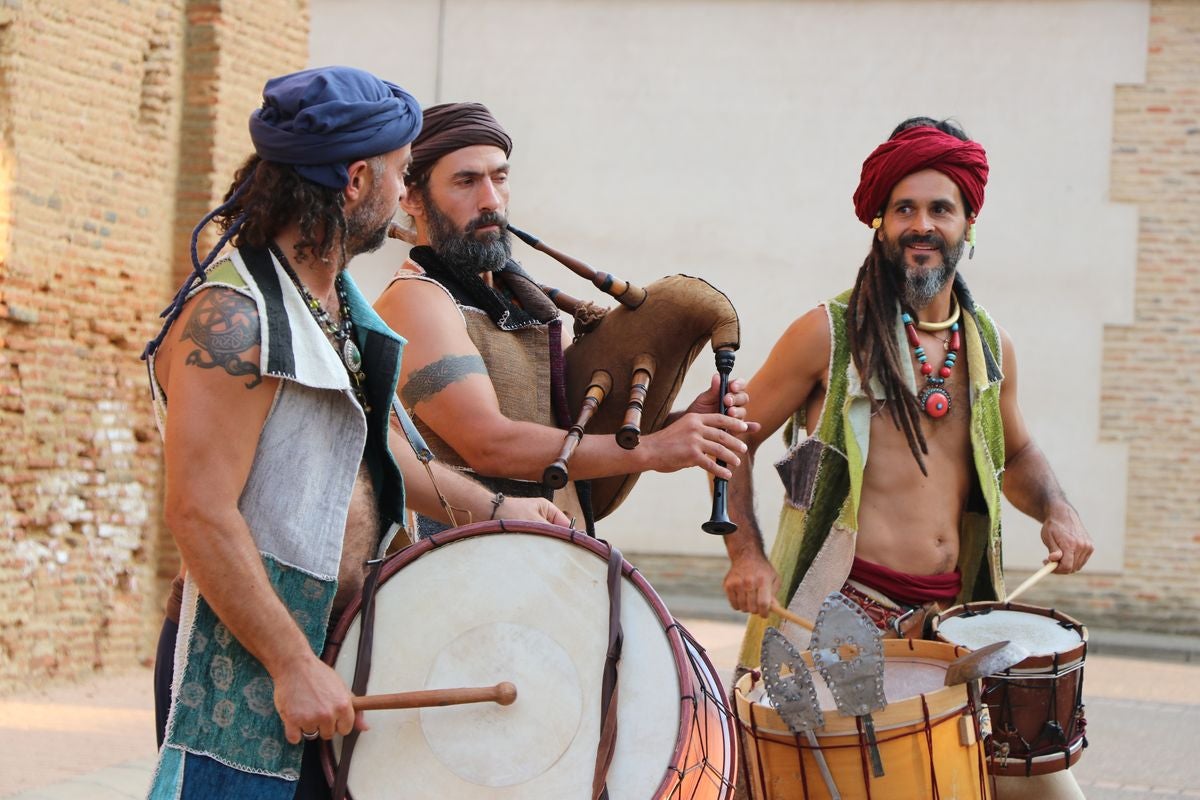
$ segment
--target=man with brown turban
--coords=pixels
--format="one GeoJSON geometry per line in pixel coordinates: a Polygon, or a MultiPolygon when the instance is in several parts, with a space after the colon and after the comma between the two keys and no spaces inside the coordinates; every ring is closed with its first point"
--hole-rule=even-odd
{"type": "MultiPolygon", "coordinates": [[[[413,144],[413,158],[402,208],[413,218],[417,245],[375,305],[377,312],[397,332],[408,340],[397,395],[440,460],[473,475],[495,491],[497,496],[540,496],[542,471],[557,458],[569,420],[562,400],[563,348],[557,309],[511,256],[507,226],[510,137],[485,107],[476,103],[450,103],[427,108],[421,133],[413,144]]],[[[621,449],[612,436],[584,435],[571,460],[571,477],[576,480],[648,471],[671,471],[698,464],[721,478],[731,474],[716,461],[737,464],[746,447],[735,435],[744,432],[741,383],[734,381],[726,398],[734,417],[718,414],[716,380],[713,387],[661,430],[644,436],[636,450],[621,449]]],[[[588,517],[573,484],[555,493],[555,504],[586,522],[588,517]]],[[[434,529],[427,520],[420,520],[423,533],[434,529]]]]}
{"type": "MultiPolygon", "coordinates": [[[[765,627],[781,623],[770,611],[772,597],[806,619],[815,619],[822,598],[838,590],[856,602],[889,635],[920,635],[923,618],[933,608],[1005,597],[1001,557],[1000,496],[1042,523],[1042,539],[1060,574],[1080,570],[1093,552],[1092,541],[1026,427],[1017,403],[1017,372],[1012,341],[973,300],[956,266],[965,248],[973,249],[975,220],[982,207],[988,170],[984,149],[951,123],[918,117],[904,122],[866,159],[854,200],[856,216],[873,230],[872,246],[852,289],[801,316],[785,332],[751,382],[747,419],[762,426],[744,436],[750,449],[730,484],[729,515],[740,529],[725,539],[731,565],[723,584],[732,607],[751,614],[741,656],[742,667],[757,667],[765,627]],[[768,561],[753,507],[752,464],[758,445],[788,421],[789,452],[777,466],[787,491],[779,531],[768,561]]],[[[1067,786],[1038,788],[1038,797],[1081,797],[1068,774],[1048,780],[1067,786]]]]}

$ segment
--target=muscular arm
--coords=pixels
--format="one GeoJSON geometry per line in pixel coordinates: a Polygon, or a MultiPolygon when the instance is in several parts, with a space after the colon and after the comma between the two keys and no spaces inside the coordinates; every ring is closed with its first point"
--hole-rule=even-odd
{"type": "Polygon", "coordinates": [[[779,339],[764,364],[751,380],[748,388],[749,400],[746,407],[747,421],[760,423],[760,427],[744,436],[749,446],[748,456],[734,470],[734,476],[729,485],[729,516],[738,526],[738,531],[724,538],[731,565],[724,582],[724,587],[731,606],[737,610],[766,616],[772,598],[779,588],[779,576],[767,560],[754,506],[753,469],[754,456],[760,444],[777,430],[822,385],[829,358],[830,343],[827,317],[823,309],[816,308],[795,321],[779,339]]]}
{"type": "Polygon", "coordinates": [[[460,518],[456,520],[459,525],[490,519],[494,511],[496,518],[542,521],[565,526],[570,522],[566,515],[549,501],[541,498],[505,498],[500,506],[493,509],[494,494],[482,485],[435,461],[430,465],[438,485],[436,489],[422,463],[418,460],[403,433],[396,429],[393,414],[393,427],[390,433],[390,447],[403,474],[407,504],[421,514],[448,524],[453,523],[447,516],[438,498],[437,488],[441,488],[453,510],[461,509],[470,512],[470,519],[460,518]]]}
{"type": "Polygon", "coordinates": [[[348,691],[338,675],[319,660],[269,582],[257,548],[237,504],[250,471],[260,433],[278,387],[278,380],[259,375],[259,323],[254,301],[228,289],[214,288],[200,292],[188,303],[156,361],[158,376],[169,400],[165,448],[166,482],[165,515],[184,562],[205,599],[239,642],[262,663],[275,681],[275,700],[289,741],[298,742],[301,730],[320,730],[325,737],[349,732],[355,720],[348,691]]]}
{"type": "Polygon", "coordinates": [[[1042,539],[1048,550],[1047,560],[1060,563],[1055,572],[1066,573],[1077,571],[1085,565],[1094,549],[1093,543],[1077,512],[1067,499],[1044,454],[1032,439],[1021,413],[1017,398],[1017,370],[1014,346],[1006,331],[1000,330],[1005,378],[1001,385],[1000,403],[1004,430],[1006,460],[1003,487],[1004,495],[1017,509],[1042,523],[1042,539]]]}
{"type": "MultiPolygon", "coordinates": [[[[423,281],[396,281],[378,300],[375,308],[389,326],[409,340],[403,360],[399,394],[404,407],[415,412],[479,473],[539,481],[546,466],[558,456],[565,432],[553,427],[512,420],[502,414],[490,377],[453,304],[438,287],[423,281]]],[[[746,448],[735,436],[746,428],[740,420],[715,414],[687,414],[669,427],[643,437],[636,450],[623,450],[611,436],[585,435],[571,460],[571,478],[582,479],[645,471],[671,471],[695,464],[721,477],[730,477],[729,470],[715,465],[717,458],[735,465],[746,448]]]]}

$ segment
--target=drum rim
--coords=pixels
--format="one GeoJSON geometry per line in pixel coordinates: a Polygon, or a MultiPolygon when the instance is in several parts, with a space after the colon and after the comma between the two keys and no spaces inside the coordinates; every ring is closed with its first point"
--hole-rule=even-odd
{"type": "MultiPolygon", "coordinates": [[[[379,582],[380,586],[402,569],[430,552],[457,541],[482,535],[511,533],[547,536],[584,547],[604,561],[608,558],[610,545],[581,531],[548,523],[502,519],[491,521],[483,521],[445,530],[424,538],[386,557],[380,569],[379,582]]],[[[639,590],[660,623],[668,642],[680,681],[680,708],[686,697],[696,695],[699,691],[688,664],[687,653],[678,625],[657,593],[638,569],[622,556],[621,574],[639,590]]],[[[330,631],[320,660],[333,667],[347,632],[358,616],[362,603],[361,593],[353,598],[330,631]]],[[[688,747],[689,720],[681,713],[671,760],[665,767],[664,776],[653,796],[660,797],[668,790],[688,747]]],[[[321,740],[320,759],[327,782],[332,786],[337,767],[332,740],[321,740]]],[[[711,677],[720,696],[724,695],[724,688],[704,649],[698,645],[695,649],[709,668],[711,677]]],[[[349,786],[346,792],[346,800],[354,800],[349,786]]],[[[736,763],[737,755],[734,751],[729,760],[736,763]]],[[[729,732],[736,740],[736,727],[729,732]]]]}
{"type": "Polygon", "coordinates": [[[1010,777],[1040,776],[1071,769],[1080,759],[1086,746],[1086,737],[1081,734],[1067,746],[1066,759],[1062,752],[1033,756],[1010,756],[1002,760],[996,756],[988,754],[986,760],[989,773],[994,776],[1010,777]]]}
{"type": "Polygon", "coordinates": [[[1031,614],[1036,616],[1047,617],[1069,625],[1080,637],[1079,644],[1066,650],[1048,654],[1032,655],[997,676],[1009,675],[1021,676],[1043,672],[1069,672],[1079,668],[1086,658],[1088,635],[1087,627],[1071,616],[1054,608],[1043,607],[1008,601],[976,601],[950,607],[934,615],[930,622],[930,635],[940,641],[961,646],[943,636],[939,629],[941,621],[973,612],[977,614],[1000,610],[1031,614]]]}

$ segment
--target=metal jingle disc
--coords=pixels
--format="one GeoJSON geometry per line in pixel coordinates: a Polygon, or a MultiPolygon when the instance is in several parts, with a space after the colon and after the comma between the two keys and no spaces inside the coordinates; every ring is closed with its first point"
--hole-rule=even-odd
{"type": "Polygon", "coordinates": [[[776,628],[768,627],[764,635],[761,654],[761,671],[767,694],[780,717],[796,733],[823,727],[825,723],[811,674],[799,651],[776,628]]]}
{"type": "Polygon", "coordinates": [[[880,631],[859,606],[839,592],[833,592],[823,600],[809,647],[817,667],[831,691],[839,710],[846,715],[859,716],[885,708],[887,703],[883,688],[884,657],[880,631]],[[846,659],[839,649],[846,645],[858,647],[858,654],[846,659]]]}

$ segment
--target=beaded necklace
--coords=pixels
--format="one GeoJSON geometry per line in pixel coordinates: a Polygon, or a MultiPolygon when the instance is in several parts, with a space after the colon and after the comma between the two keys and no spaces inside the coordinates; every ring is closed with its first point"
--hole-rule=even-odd
{"type": "Polygon", "coordinates": [[[365,375],[362,369],[361,353],[354,339],[353,321],[347,312],[348,300],[341,272],[335,277],[335,285],[339,301],[339,320],[336,324],[330,314],[310,292],[300,279],[277,244],[272,243],[269,248],[277,258],[303,298],[306,306],[314,319],[330,339],[349,375],[355,395],[365,412],[371,411],[365,395],[365,375]]]}
{"type": "Polygon", "coordinates": [[[926,386],[919,396],[919,403],[930,417],[941,418],[949,412],[951,403],[951,396],[945,384],[954,367],[961,344],[960,329],[959,323],[955,320],[950,326],[950,338],[944,342],[947,352],[944,363],[935,377],[933,366],[928,363],[926,353],[920,342],[912,316],[905,311],[902,316],[908,340],[921,366],[921,372],[926,378],[926,386]]]}

